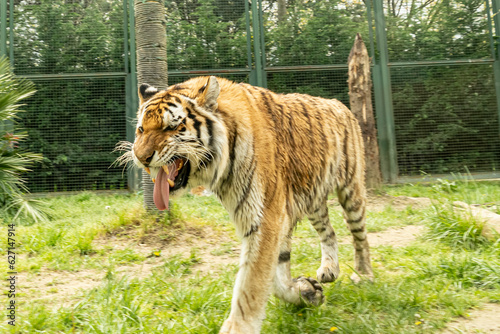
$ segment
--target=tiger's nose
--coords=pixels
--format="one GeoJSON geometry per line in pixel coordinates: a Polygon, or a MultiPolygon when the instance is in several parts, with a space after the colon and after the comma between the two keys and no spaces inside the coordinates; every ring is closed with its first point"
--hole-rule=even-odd
{"type": "Polygon", "coordinates": [[[151,162],[154,156],[155,152],[153,151],[148,157],[148,153],[141,155],[136,154],[137,159],[145,166],[147,167],[151,162]]]}

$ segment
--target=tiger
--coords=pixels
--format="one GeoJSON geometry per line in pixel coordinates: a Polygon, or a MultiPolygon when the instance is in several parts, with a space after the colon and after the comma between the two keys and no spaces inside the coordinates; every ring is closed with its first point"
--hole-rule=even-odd
{"type": "Polygon", "coordinates": [[[155,183],[153,197],[156,207],[160,210],[168,209],[171,196],[176,196],[193,187],[202,186],[212,192],[227,210],[242,244],[239,268],[234,285],[230,313],[220,329],[220,333],[259,333],[265,316],[265,308],[271,293],[289,303],[300,305],[321,305],[325,300],[322,283],[332,282],[339,277],[338,245],[335,232],[329,220],[327,201],[329,193],[336,192],[347,225],[353,237],[355,269],[352,278],[355,282],[373,278],[366,227],[366,191],[364,183],[365,166],[363,140],[357,120],[346,106],[336,99],[327,99],[298,93],[278,94],[267,89],[214,76],[193,78],[161,90],[147,84],[141,84],[138,91],[140,103],[137,115],[136,138],[129,153],[135,164],[148,172],[155,183]],[[292,233],[298,221],[307,217],[319,236],[321,245],[321,263],[315,278],[301,276],[297,278],[291,278],[290,265],[292,233]]]}

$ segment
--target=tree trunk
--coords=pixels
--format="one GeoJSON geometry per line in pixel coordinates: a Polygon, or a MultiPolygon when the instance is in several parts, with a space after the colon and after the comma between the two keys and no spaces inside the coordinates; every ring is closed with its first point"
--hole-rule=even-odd
{"type": "MultiPolygon", "coordinates": [[[[168,85],[167,51],[165,12],[165,7],[163,1],[150,1],[134,0],[135,20],[136,42],[137,70],[137,78],[138,85],[146,83],[160,89],[165,89],[168,85]]],[[[144,198],[144,205],[146,209],[154,211],[156,210],[153,199],[153,193],[154,185],[149,175],[143,170],[142,179],[144,198]]]]}
{"type": "Polygon", "coordinates": [[[365,176],[367,188],[377,188],[382,182],[380,167],[379,152],[377,138],[377,133],[373,111],[371,91],[372,85],[370,71],[370,60],[367,50],[359,33],[358,33],[348,59],[348,72],[349,76],[348,81],[349,88],[350,106],[351,110],[359,122],[364,140],[366,168],[365,176]]]}
{"type": "Polygon", "coordinates": [[[278,0],[277,2],[278,8],[277,13],[278,25],[282,24],[285,21],[286,17],[286,9],[287,1],[285,0],[278,0]]]}

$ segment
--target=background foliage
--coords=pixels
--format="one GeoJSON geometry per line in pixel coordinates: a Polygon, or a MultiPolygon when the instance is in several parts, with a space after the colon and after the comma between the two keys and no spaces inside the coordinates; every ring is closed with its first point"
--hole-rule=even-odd
{"type": "Polygon", "coordinates": [[[87,78],[57,78],[58,74],[69,74],[108,73],[124,71],[123,2],[100,0],[78,1],[56,0],[36,1],[21,1],[15,8],[15,24],[14,57],[16,74],[37,75],[52,75],[56,78],[35,78],[38,92],[27,104],[27,117],[22,117],[21,125],[28,130],[30,140],[24,144],[29,149],[43,154],[43,161],[29,177],[29,186],[33,192],[124,188],[126,183],[121,170],[108,170],[116,157],[112,152],[116,143],[125,138],[125,83],[123,78],[87,78]]]}
{"type": "MultiPolygon", "coordinates": [[[[47,74],[54,76],[49,80],[36,80],[38,93],[27,105],[28,112],[21,122],[30,135],[29,149],[44,154],[44,162],[32,175],[30,186],[34,191],[119,188],[125,185],[121,171],[106,169],[116,157],[111,152],[116,141],[125,139],[125,84],[123,78],[116,78],[56,80],[59,74],[75,74],[110,73],[124,71],[125,62],[122,1],[105,0],[15,0],[14,62],[16,74],[31,75],[47,74]]],[[[471,172],[495,172],[500,162],[499,126],[494,83],[493,68],[486,3],[481,0],[396,0],[384,2],[387,30],[389,61],[397,63],[391,66],[391,75],[399,169],[401,175],[461,172],[467,167],[471,172]],[[468,59],[488,60],[481,64],[449,63],[468,59]],[[426,61],[425,65],[409,62],[426,61]]],[[[337,98],[348,104],[346,61],[356,33],[360,31],[370,51],[369,26],[365,2],[359,1],[332,0],[320,1],[291,0],[263,0],[263,14],[268,88],[278,92],[300,92],[330,98],[337,98]],[[308,70],[309,65],[339,65],[327,70],[308,70]]],[[[244,2],[223,0],[166,0],[167,14],[168,59],[171,84],[187,79],[190,75],[177,73],[181,71],[212,69],[248,68],[248,60],[244,2]]],[[[248,74],[222,75],[237,81],[249,81],[248,74]]]]}
{"type": "Polygon", "coordinates": [[[30,96],[35,92],[32,83],[28,81],[14,77],[9,66],[8,60],[4,57],[0,57],[0,222],[7,217],[10,222],[17,217],[24,216],[24,218],[32,219],[36,221],[45,218],[44,214],[39,201],[27,199],[25,196],[28,191],[25,185],[23,176],[30,171],[32,164],[40,160],[41,156],[28,152],[19,148],[19,143],[26,139],[24,134],[13,128],[18,117],[18,113],[23,111],[20,109],[22,101],[30,96]]]}
{"type": "MultiPolygon", "coordinates": [[[[391,67],[392,93],[394,104],[398,161],[401,175],[462,172],[467,168],[472,171],[496,171],[500,162],[499,124],[496,102],[492,62],[478,65],[454,63],[447,65],[445,61],[471,59],[492,59],[486,3],[481,0],[399,0],[384,2],[386,18],[389,60],[403,65],[391,67]],[[410,63],[416,61],[431,62],[426,66],[410,63]]],[[[339,99],[348,105],[347,69],[308,71],[303,68],[309,65],[345,65],[357,31],[361,33],[370,49],[366,6],[364,2],[335,0],[323,1],[271,1],[263,1],[264,10],[263,14],[266,46],[267,83],[269,88],[278,92],[298,92],[339,99]],[[272,70],[279,66],[303,66],[285,71],[272,70]],[[286,6],[286,16],[279,17],[279,6],[286,6]]],[[[244,8],[242,4],[211,0],[194,1],[168,1],[167,21],[169,25],[169,69],[190,69],[240,67],[245,65],[245,50],[244,8]]]]}

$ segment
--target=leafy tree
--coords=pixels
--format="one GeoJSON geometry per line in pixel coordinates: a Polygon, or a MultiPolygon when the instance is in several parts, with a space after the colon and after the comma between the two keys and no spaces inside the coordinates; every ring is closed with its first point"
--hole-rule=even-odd
{"type": "Polygon", "coordinates": [[[21,4],[15,7],[14,52],[15,68],[16,74],[50,74],[122,71],[124,67],[123,42],[123,10],[121,2],[105,0],[72,1],[58,0],[26,0],[21,4]]]}
{"type": "Polygon", "coordinates": [[[388,12],[386,18],[389,48],[389,57],[392,61],[415,60],[436,60],[468,58],[481,58],[490,56],[488,22],[486,18],[485,2],[481,0],[432,0],[428,1],[414,0],[388,1],[388,12]]]}
{"type": "Polygon", "coordinates": [[[169,68],[174,70],[220,68],[243,68],[247,66],[247,51],[244,3],[239,1],[205,0],[199,0],[190,2],[178,1],[167,1],[167,37],[168,47],[167,51],[169,68]]]}
{"type": "Polygon", "coordinates": [[[278,9],[267,12],[265,18],[267,66],[314,65],[346,64],[356,33],[360,33],[367,36],[366,8],[363,3],[358,2],[346,3],[336,0],[328,0],[324,1],[295,1],[290,3],[288,7],[288,13],[285,20],[278,24],[278,9]]]}

